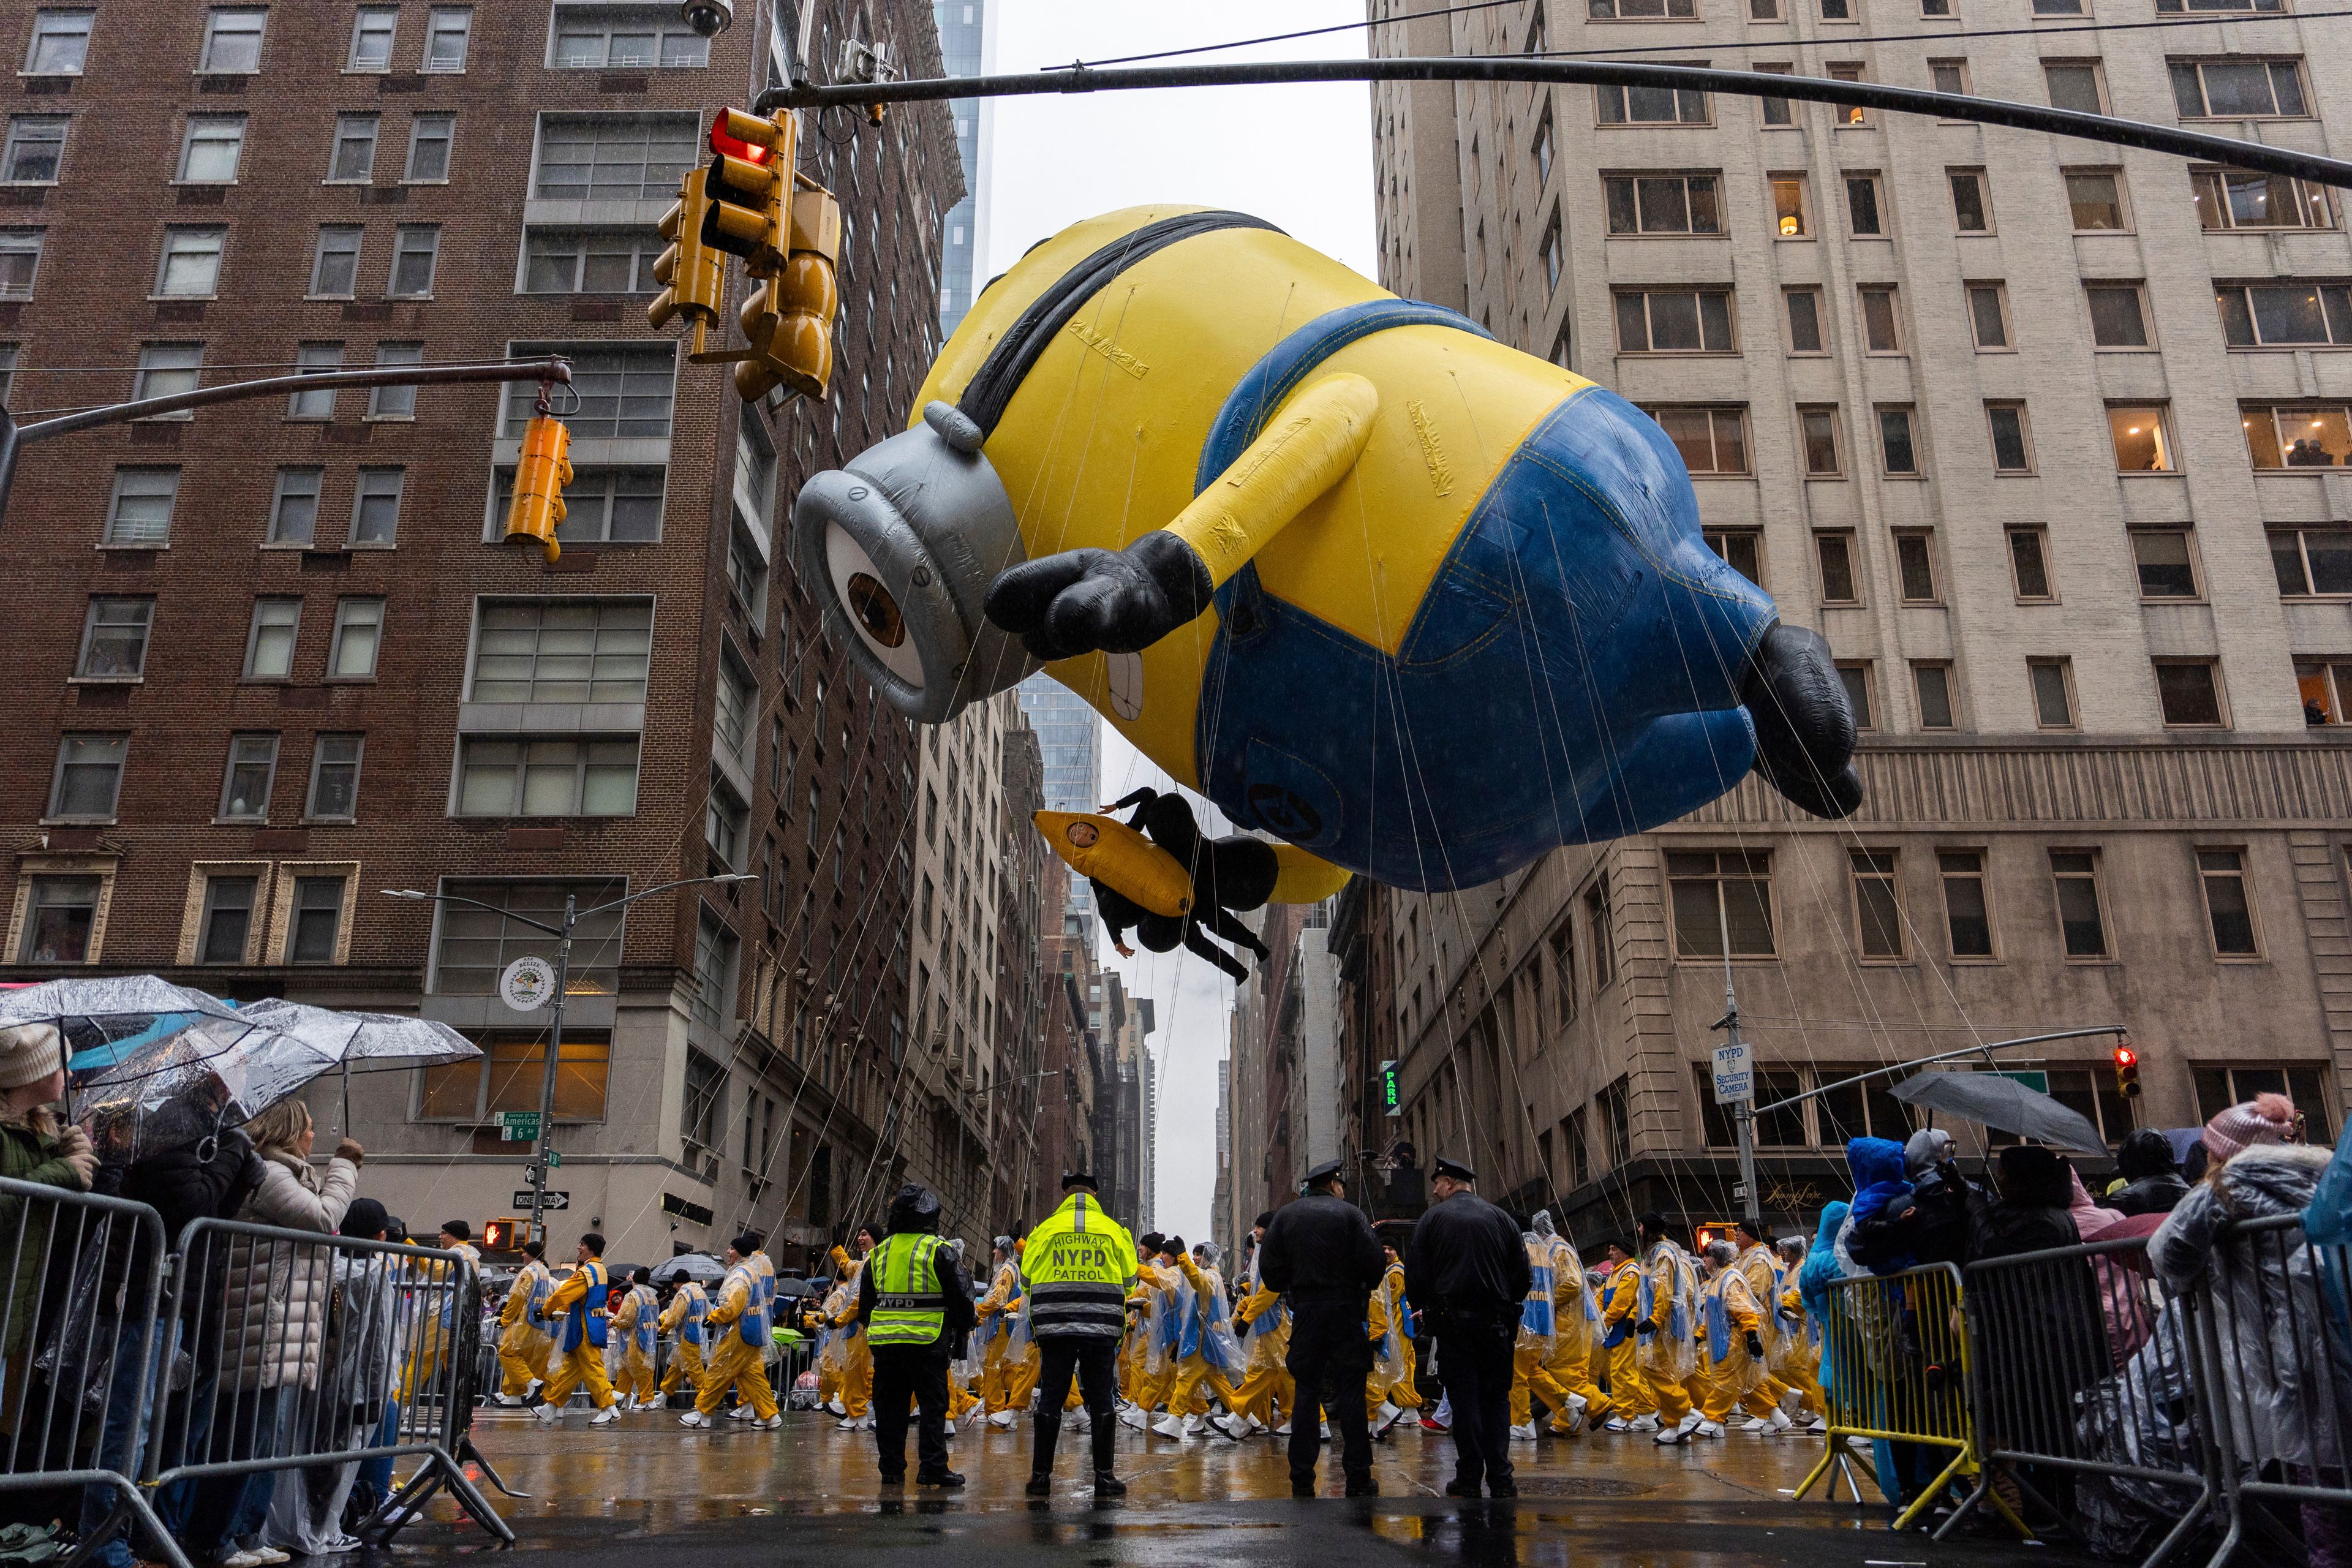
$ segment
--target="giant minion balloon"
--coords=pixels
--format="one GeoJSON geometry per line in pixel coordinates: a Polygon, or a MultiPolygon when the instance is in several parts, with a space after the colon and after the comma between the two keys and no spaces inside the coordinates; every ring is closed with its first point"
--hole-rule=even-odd
{"type": "Polygon", "coordinates": [[[1824,641],[1779,620],[1769,597],[1706,549],[1687,471],[1656,423],[1621,397],[1561,368],[1507,348],[1450,310],[1395,297],[1256,219],[1224,211],[1147,206],[1092,218],[1041,243],[983,292],[931,367],[909,429],[807,483],[794,508],[796,557],[835,638],[890,703],[914,719],[939,723],[1043,666],[1173,777],[1211,798],[1232,821],[1389,884],[1424,890],[1483,884],[1559,846],[1637,833],[1693,811],[1755,772],[1810,813],[1842,817],[1860,804],[1853,718],[1824,641]]]}

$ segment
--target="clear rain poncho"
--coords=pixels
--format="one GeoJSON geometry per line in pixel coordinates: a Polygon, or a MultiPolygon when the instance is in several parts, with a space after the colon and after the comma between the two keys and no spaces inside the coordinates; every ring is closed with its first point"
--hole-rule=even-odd
{"type": "Polygon", "coordinates": [[[1703,1293],[1701,1317],[1709,1357],[1719,1378],[1727,1378],[1736,1394],[1744,1396],[1762,1385],[1767,1374],[1764,1363],[1749,1353],[1739,1318],[1749,1313],[1760,1321],[1764,1315],[1736,1263],[1723,1267],[1706,1285],[1703,1293]]]}
{"type": "Polygon", "coordinates": [[[1662,1238],[1653,1246],[1642,1264],[1635,1311],[1637,1329],[1637,1366],[1654,1382],[1661,1379],[1680,1383],[1697,1371],[1697,1287],[1695,1266],[1689,1256],[1671,1238],[1662,1238]],[[1654,1333],[1638,1335],[1638,1325],[1657,1321],[1662,1296],[1667,1302],[1663,1321],[1654,1333]]]}
{"type": "Polygon", "coordinates": [[[1532,1230],[1522,1234],[1531,1280],[1524,1300],[1514,1348],[1523,1351],[1535,1350],[1549,1359],[1556,1338],[1553,1258],[1549,1239],[1532,1230]]]}
{"type": "Polygon", "coordinates": [[[1404,1272],[1401,1264],[1389,1265],[1381,1287],[1385,1310],[1385,1330],[1376,1349],[1374,1380],[1384,1388],[1393,1388],[1404,1380],[1411,1370],[1408,1361],[1413,1332],[1412,1309],[1406,1295],[1404,1272]]]}
{"type": "Polygon", "coordinates": [[[1555,1309],[1555,1357],[1579,1363],[1589,1356],[1600,1329],[1601,1305],[1575,1247],[1567,1238],[1547,1230],[1550,1224],[1549,1214],[1538,1214],[1538,1233],[1548,1235],[1552,1255],[1555,1309]],[[1574,1299],[1566,1302],[1559,1300],[1562,1289],[1572,1289],[1574,1299]]]}
{"type": "Polygon", "coordinates": [[[1219,1268],[1221,1250],[1213,1243],[1202,1243],[1194,1249],[1194,1263],[1203,1283],[1196,1293],[1187,1279],[1182,1285],[1188,1300],[1180,1354],[1199,1354],[1209,1367],[1233,1382],[1242,1376],[1246,1357],[1232,1330],[1229,1306],[1219,1268]]]}

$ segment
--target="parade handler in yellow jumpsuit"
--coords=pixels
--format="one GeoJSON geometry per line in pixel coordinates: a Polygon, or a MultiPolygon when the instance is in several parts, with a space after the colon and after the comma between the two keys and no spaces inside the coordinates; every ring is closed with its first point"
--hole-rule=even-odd
{"type": "Polygon", "coordinates": [[[1417,1410],[1422,1402],[1413,1384],[1415,1363],[1413,1318],[1406,1292],[1405,1270],[1393,1244],[1383,1244],[1386,1267],[1381,1285],[1370,1298],[1368,1328],[1375,1348],[1374,1368],[1366,1388],[1372,1437],[1381,1437],[1409,1411],[1417,1410]]]}
{"type": "Polygon", "coordinates": [[[1657,1403],[1660,1428],[1654,1440],[1668,1446],[1685,1441],[1703,1418],[1689,1394],[1699,1371],[1696,1340],[1698,1307],[1696,1268],[1691,1259],[1667,1232],[1664,1216],[1653,1211],[1639,1220],[1636,1233],[1643,1249],[1634,1320],[1638,1365],[1657,1403]]]}
{"type": "Polygon", "coordinates": [[[1773,1249],[1745,1219],[1735,1223],[1734,1243],[1738,1253],[1731,1267],[1742,1275],[1760,1318],[1759,1335],[1765,1348],[1762,1359],[1766,1373],[1762,1391],[1778,1407],[1773,1414],[1753,1414],[1743,1430],[1772,1434],[1790,1430],[1802,1394],[1779,1373],[1787,1358],[1785,1327],[1777,1310],[1786,1287],[1773,1249]]]}
{"type": "Polygon", "coordinates": [[[660,1333],[677,1336],[676,1350],[659,1387],[663,1396],[671,1396],[682,1384],[691,1399],[698,1399],[705,1374],[704,1357],[705,1323],[711,1301],[700,1283],[683,1279],[677,1286],[658,1323],[660,1333]]]}
{"type": "Polygon", "coordinates": [[[1781,1331],[1782,1360],[1771,1370],[1799,1395],[1800,1410],[1791,1415],[1810,1417],[1811,1431],[1826,1431],[1825,1407],[1819,1381],[1822,1339],[1822,1325],[1804,1309],[1798,1277],[1809,1250],[1802,1236],[1783,1237],[1779,1245],[1783,1287],[1776,1312],[1781,1331]]]}
{"type": "MultiPolygon", "coordinates": [[[[1707,1244],[1704,1257],[1709,1272],[1701,1300],[1705,1397],[1700,1407],[1701,1420],[1691,1435],[1702,1438],[1721,1438],[1735,1405],[1759,1416],[1780,1415],[1777,1401],[1765,1390],[1768,1380],[1761,1333],[1763,1310],[1736,1263],[1738,1249],[1732,1242],[1717,1239],[1707,1244]]],[[[1790,1425],[1782,1415],[1780,1430],[1790,1425]]]]}
{"type": "Polygon", "coordinates": [[[548,1302],[548,1315],[562,1322],[555,1356],[551,1357],[544,1401],[532,1412],[541,1422],[555,1424],[574,1388],[584,1384],[595,1410],[591,1425],[604,1425],[617,1420],[621,1412],[603,1363],[606,1330],[604,1308],[610,1289],[607,1272],[600,1258],[606,1240],[593,1231],[582,1236],[576,1249],[577,1269],[553,1289],[548,1302]]]}
{"type": "Polygon", "coordinates": [[[836,1247],[835,1258],[843,1266],[843,1276],[833,1298],[828,1298],[830,1322],[845,1335],[840,1344],[841,1379],[837,1396],[842,1415],[836,1429],[846,1431],[871,1429],[872,1360],[864,1324],[858,1313],[857,1300],[864,1264],[878,1239],[872,1226],[860,1226],[854,1237],[858,1258],[852,1259],[836,1247]]]}
{"type": "Polygon", "coordinates": [[[772,1310],[775,1289],[773,1268],[762,1251],[764,1237],[748,1231],[732,1241],[724,1258],[730,1268],[718,1301],[704,1317],[707,1340],[706,1369],[695,1408],[680,1415],[680,1424],[692,1428],[709,1426],[731,1384],[752,1408],[754,1429],[780,1429],[782,1420],[766,1374],[764,1361],[772,1332],[772,1310]]]}
{"type": "Polygon", "coordinates": [[[1605,1372],[1612,1412],[1604,1428],[1610,1432],[1654,1432],[1658,1427],[1656,1403],[1638,1365],[1639,1343],[1634,1318],[1639,1300],[1642,1272],[1630,1247],[1622,1240],[1612,1240],[1606,1247],[1610,1267],[1602,1291],[1602,1315],[1599,1353],[1605,1358],[1605,1372]]]}
{"type": "Polygon", "coordinates": [[[620,1336],[621,1350],[620,1373],[614,1390],[630,1409],[652,1408],[658,1401],[658,1382],[656,1367],[656,1342],[659,1310],[647,1268],[636,1268],[613,1318],[612,1331],[620,1336]]]}
{"type": "Polygon", "coordinates": [[[1612,1404],[1589,1373],[1600,1312],[1580,1257],[1571,1242],[1558,1233],[1548,1212],[1538,1213],[1532,1229],[1548,1242],[1552,1255],[1555,1340],[1544,1369],[1552,1381],[1570,1396],[1570,1407],[1556,1407],[1549,1427],[1556,1436],[1571,1436],[1589,1426],[1598,1426],[1608,1415],[1612,1404]]]}
{"type": "Polygon", "coordinates": [[[1023,1296],[1013,1237],[999,1236],[992,1249],[992,1276],[989,1289],[974,1307],[980,1326],[976,1331],[983,1342],[981,1390],[986,1418],[1000,1429],[1013,1426],[1015,1406],[1012,1398],[1010,1379],[1017,1363],[1007,1356],[1023,1296]]]}
{"type": "Polygon", "coordinates": [[[501,1306],[499,1355],[503,1375],[498,1404],[512,1406],[526,1403],[533,1389],[545,1383],[555,1323],[546,1316],[547,1303],[554,1289],[554,1280],[543,1259],[544,1242],[534,1238],[523,1247],[529,1260],[516,1277],[501,1306]]]}

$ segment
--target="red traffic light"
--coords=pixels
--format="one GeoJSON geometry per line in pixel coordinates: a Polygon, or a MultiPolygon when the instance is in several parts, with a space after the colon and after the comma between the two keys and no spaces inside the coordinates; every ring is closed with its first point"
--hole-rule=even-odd
{"type": "Polygon", "coordinates": [[[2137,1058],[2136,1050],[2128,1045],[2119,1045],[2114,1048],[2114,1062],[2117,1068],[2128,1068],[2137,1066],[2137,1058]]]}
{"type": "Polygon", "coordinates": [[[729,115],[722,113],[713,120],[708,140],[713,153],[734,157],[754,164],[764,164],[772,154],[772,147],[737,137],[728,132],[729,115]]]}

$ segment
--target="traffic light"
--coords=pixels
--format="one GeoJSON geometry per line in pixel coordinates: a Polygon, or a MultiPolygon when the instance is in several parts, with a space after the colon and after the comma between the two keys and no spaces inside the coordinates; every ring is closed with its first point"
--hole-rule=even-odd
{"type": "Polygon", "coordinates": [[[700,238],[710,248],[741,257],[754,274],[765,276],[784,266],[789,239],[789,203],[796,149],[795,122],[788,112],[767,119],[729,108],[715,118],[708,139],[714,156],[705,174],[700,238]]]}
{"type": "Polygon", "coordinates": [[[543,550],[545,562],[551,565],[561,557],[555,531],[567,515],[561,491],[574,477],[568,457],[569,432],[560,420],[542,413],[530,419],[523,439],[504,536],[507,543],[525,539],[536,541],[543,550]]]}
{"type": "Polygon", "coordinates": [[[2138,1079],[2139,1058],[2134,1047],[2126,1040],[2116,1045],[2113,1057],[2117,1093],[2126,1098],[2137,1098],[2142,1091],[2138,1079]]]}
{"type": "Polygon", "coordinates": [[[745,401],[756,401],[781,384],[819,399],[824,397],[833,368],[833,329],[840,303],[835,268],[841,243],[840,206],[829,192],[814,188],[793,194],[787,257],[781,271],[766,279],[746,300],[738,318],[753,353],[734,370],[735,387],[745,401]]]}
{"type": "Polygon", "coordinates": [[[658,331],[682,314],[695,329],[694,352],[701,352],[705,329],[717,320],[723,302],[725,281],[723,257],[704,243],[703,233],[709,205],[705,193],[709,171],[696,167],[683,176],[680,197],[660,221],[659,233],[670,245],[654,263],[654,278],[665,289],[647,309],[648,322],[658,331]]]}
{"type": "Polygon", "coordinates": [[[525,1239],[526,1221],[513,1217],[502,1217],[486,1221],[482,1230],[482,1250],[488,1253],[511,1252],[520,1250],[525,1239]]]}

